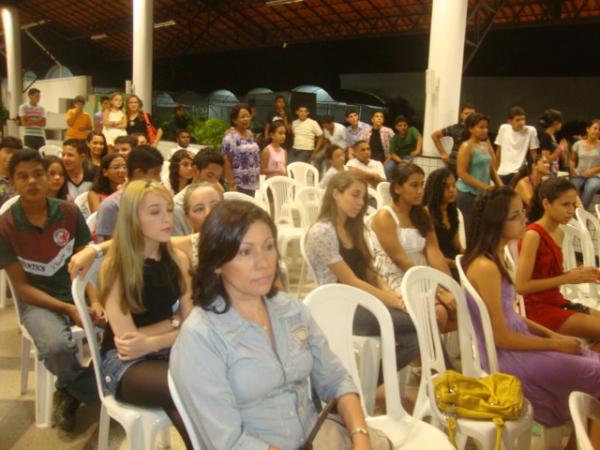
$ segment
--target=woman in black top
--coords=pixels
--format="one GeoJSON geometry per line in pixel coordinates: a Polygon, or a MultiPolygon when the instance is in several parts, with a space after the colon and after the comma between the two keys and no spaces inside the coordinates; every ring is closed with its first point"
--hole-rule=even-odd
{"type": "Polygon", "coordinates": [[[156,146],[159,141],[161,140],[163,132],[162,128],[158,128],[153,124],[151,114],[143,112],[143,104],[140,98],[136,95],[132,95],[127,99],[126,106],[126,110],[125,112],[127,121],[126,130],[128,135],[135,133],[139,133],[143,134],[151,145],[156,146]],[[147,132],[147,123],[148,123],[155,127],[157,132],[155,137],[151,140],[147,132]]]}
{"type": "Polygon", "coordinates": [[[163,408],[184,440],[188,449],[192,448],[184,426],[170,396],[167,379],[170,350],[179,332],[179,325],[188,315],[192,307],[188,259],[182,252],[173,248],[169,242],[173,220],[173,204],[171,196],[164,186],[154,181],[138,180],[128,184],[121,198],[115,234],[99,273],[100,300],[104,307],[109,322],[102,343],[102,368],[105,394],[114,394],[118,400],[140,406],[163,408]]]}
{"type": "Polygon", "coordinates": [[[458,254],[462,254],[464,250],[461,245],[458,232],[459,225],[458,212],[456,205],[457,194],[455,177],[449,169],[445,168],[441,168],[432,172],[428,177],[425,188],[424,201],[434,226],[439,246],[444,256],[454,278],[458,281],[458,275],[454,259],[458,254]]]}

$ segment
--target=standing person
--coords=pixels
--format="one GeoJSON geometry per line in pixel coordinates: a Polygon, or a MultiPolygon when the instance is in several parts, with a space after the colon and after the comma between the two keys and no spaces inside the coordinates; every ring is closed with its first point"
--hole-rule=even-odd
{"type": "Polygon", "coordinates": [[[502,124],[499,129],[495,142],[497,147],[496,154],[496,161],[495,166],[498,174],[504,185],[510,185],[512,180],[524,163],[527,157],[533,157],[539,146],[536,129],[532,126],[526,125],[526,117],[524,109],[516,105],[509,110],[508,119],[508,123],[502,124]]]}
{"type": "MultiPolygon", "coordinates": [[[[354,108],[348,108],[346,111],[346,118],[348,125],[346,128],[346,140],[348,145],[348,149],[353,149],[357,141],[361,140],[361,137],[364,131],[368,128],[368,124],[364,122],[360,121],[359,112],[354,108]]],[[[348,158],[353,155],[348,154],[348,158]]]]}
{"type": "Polygon", "coordinates": [[[464,253],[459,237],[459,227],[458,210],[456,204],[457,197],[456,178],[449,168],[440,168],[430,173],[427,179],[424,196],[424,202],[432,222],[440,249],[453,276],[457,281],[459,278],[456,268],[455,259],[456,255],[464,253]]]}
{"type": "Polygon", "coordinates": [[[470,104],[466,104],[461,107],[459,118],[459,122],[441,129],[434,131],[431,136],[432,140],[438,151],[442,160],[455,177],[457,176],[457,156],[459,148],[463,141],[463,137],[465,129],[465,122],[468,116],[475,112],[475,108],[470,104]],[[446,151],[441,142],[441,137],[451,137],[453,141],[450,153],[446,151]]]}
{"type": "Polygon", "coordinates": [[[24,146],[38,150],[46,144],[45,135],[46,118],[45,113],[45,109],[39,103],[41,95],[41,91],[36,88],[31,88],[28,92],[29,101],[19,107],[19,124],[24,127],[24,146]]]}
{"type": "Polygon", "coordinates": [[[145,135],[149,144],[156,147],[158,143],[161,139],[163,134],[162,128],[156,128],[149,113],[143,111],[143,103],[137,95],[131,94],[127,100],[125,110],[125,115],[127,119],[126,131],[128,135],[135,133],[141,133],[145,135]],[[151,126],[156,132],[155,136],[150,136],[148,131],[151,126]]]}
{"type": "Polygon", "coordinates": [[[265,142],[268,142],[272,130],[271,129],[274,124],[281,122],[285,126],[286,141],[282,144],[284,148],[289,149],[293,147],[293,132],[291,123],[289,120],[289,115],[287,111],[287,106],[285,98],[281,95],[277,95],[274,100],[274,111],[270,113],[265,124],[263,137],[265,142]]]}
{"type": "Polygon", "coordinates": [[[103,121],[104,123],[104,112],[110,109],[111,104],[110,97],[106,96],[101,96],[99,103],[99,110],[95,113],[93,117],[94,125],[94,131],[98,132],[102,132],[104,126],[103,121]]]}
{"type": "Polygon", "coordinates": [[[77,95],[73,101],[73,108],[67,111],[65,118],[67,124],[66,139],[76,139],[83,140],[87,138],[88,133],[92,131],[92,121],[88,113],[83,110],[85,104],[85,100],[83,96],[77,95]]]}
{"type": "Polygon", "coordinates": [[[295,298],[277,291],[275,283],[278,259],[276,239],[278,230],[266,212],[249,202],[227,201],[217,205],[202,227],[199,248],[199,264],[195,276],[194,308],[183,327],[172,352],[171,369],[173,380],[190,416],[194,433],[202,437],[208,447],[218,449],[249,449],[290,450],[302,447],[317,419],[317,413],[310,397],[309,377],[320,401],[337,400],[337,409],[349,434],[352,449],[372,450],[360,402],[350,376],[328,345],[325,337],[305,306],[295,298]]]}
{"type": "Polygon", "coordinates": [[[544,178],[546,178],[550,175],[551,171],[550,163],[547,158],[543,153],[539,153],[530,161],[526,162],[526,164],[513,179],[514,188],[515,192],[519,195],[524,204],[526,209],[530,208],[535,190],[542,182],[544,178]]]}
{"type": "Polygon", "coordinates": [[[189,129],[190,119],[189,115],[187,113],[186,106],[179,104],[174,108],[173,123],[173,129],[176,130],[185,129],[189,129]]]}
{"type": "Polygon", "coordinates": [[[92,171],[96,174],[101,164],[101,162],[105,155],[108,154],[108,147],[105,136],[100,132],[90,131],[86,138],[86,144],[88,148],[89,152],[90,160],[89,160],[92,171]]]}
{"type": "Polygon", "coordinates": [[[314,160],[323,142],[323,133],[318,123],[309,117],[310,113],[309,108],[305,105],[299,105],[296,110],[297,119],[293,121],[292,125],[293,137],[294,137],[293,146],[290,150],[290,155],[289,162],[309,162],[314,160]]]}
{"type": "Polygon", "coordinates": [[[503,185],[496,173],[494,164],[495,156],[488,139],[489,119],[481,114],[473,113],[466,119],[464,140],[459,149],[457,160],[457,171],[459,179],[457,183],[458,194],[457,205],[467,222],[476,197],[481,192],[490,188],[490,181],[498,186],[503,185]]]}
{"type": "Polygon", "coordinates": [[[355,158],[348,161],[346,165],[349,171],[354,172],[363,177],[372,187],[376,187],[381,182],[386,180],[383,164],[379,161],[371,159],[371,149],[369,143],[365,141],[356,141],[354,149],[354,154],[355,158]]]}
{"type": "Polygon", "coordinates": [[[260,150],[249,127],[250,125],[250,110],[248,106],[244,104],[238,104],[232,110],[230,116],[230,121],[233,128],[226,132],[222,144],[222,152],[225,162],[224,170],[226,179],[230,190],[245,193],[253,197],[255,192],[259,187],[260,163],[260,150]]]}
{"type": "MultiPolygon", "coordinates": [[[[532,404],[535,421],[547,427],[556,427],[571,421],[568,405],[569,394],[574,391],[582,391],[600,397],[600,355],[583,347],[577,339],[557,333],[552,330],[518,314],[514,308],[516,299],[515,288],[505,262],[504,249],[510,242],[523,236],[526,220],[521,200],[509,186],[487,190],[477,199],[469,227],[466,252],[462,263],[467,277],[482,299],[490,319],[499,367],[499,371],[513,375],[520,380],[524,395],[532,404]]],[[[480,312],[471,295],[466,293],[468,306],[476,334],[481,363],[484,370],[489,371],[489,365],[480,317],[480,312]]],[[[565,448],[577,448],[574,444],[565,448]]]]}
{"type": "Polygon", "coordinates": [[[63,150],[62,157],[66,170],[68,191],[70,196],[74,199],[80,194],[88,191],[91,187],[94,180],[94,176],[92,172],[88,170],[85,163],[86,159],[86,153],[85,142],[80,140],[70,139],[63,142],[63,150]]]}
{"type": "Polygon", "coordinates": [[[557,144],[556,133],[561,130],[563,122],[563,117],[560,111],[553,109],[546,109],[539,119],[536,128],[539,144],[539,149],[541,153],[551,164],[555,172],[559,170],[561,162],[566,162],[565,166],[569,166],[567,157],[568,144],[565,138],[557,144]]]}
{"type": "Polygon", "coordinates": [[[372,125],[366,127],[361,136],[361,140],[367,141],[371,149],[373,159],[384,164],[390,159],[390,146],[394,133],[392,129],[384,126],[384,112],[377,111],[373,113],[371,120],[372,125]]]}
{"type": "Polygon", "coordinates": [[[123,156],[116,153],[106,154],[102,161],[101,165],[95,178],[93,184],[88,192],[88,201],[90,214],[96,212],[102,202],[126,183],[127,167],[126,161],[123,156]]]}
{"type": "Polygon", "coordinates": [[[600,120],[596,119],[589,122],[586,128],[586,138],[578,141],[573,146],[571,158],[571,170],[573,175],[571,179],[581,196],[584,209],[588,209],[592,203],[595,195],[600,192],[600,120]]]}
{"type": "Polygon", "coordinates": [[[181,149],[174,153],[169,163],[169,175],[167,188],[171,193],[173,195],[177,194],[192,182],[194,168],[192,163],[193,159],[192,155],[185,149],[181,149]]]}
{"type": "MultiPolygon", "coordinates": [[[[92,366],[82,367],[79,361],[77,346],[71,334],[71,326],[75,324],[81,326],[81,319],[72,299],[71,282],[67,269],[70,257],[91,241],[90,232],[81,213],[74,204],[48,197],[48,180],[41,155],[37,151],[26,148],[16,153],[10,161],[9,174],[13,187],[21,197],[0,218],[0,265],[6,272],[16,292],[16,305],[19,309],[21,322],[34,341],[38,358],[57,379],[53,415],[55,421],[60,430],[71,431],[75,428],[76,412],[82,401],[91,404],[97,402],[98,398],[92,366]]],[[[90,311],[94,325],[101,325],[102,309],[94,303],[90,311]]]]}
{"type": "Polygon", "coordinates": [[[48,186],[47,197],[71,201],[75,200],[68,194],[67,178],[65,166],[63,160],[57,156],[49,155],[44,158],[43,162],[48,181],[48,186]]]}
{"type": "Polygon", "coordinates": [[[123,111],[123,94],[116,92],[110,96],[110,108],[103,111],[103,133],[106,138],[109,147],[113,147],[115,139],[118,137],[127,135],[126,129],[127,125],[127,119],[125,114],[123,111]]]}
{"type": "Polygon", "coordinates": [[[560,226],[568,223],[573,218],[577,201],[577,192],[572,183],[563,177],[548,179],[539,186],[533,198],[529,216],[530,223],[519,245],[519,262],[516,275],[516,287],[518,292],[524,296],[527,317],[545,327],[562,334],[600,341],[600,311],[566,300],[560,291],[560,287],[565,284],[596,283],[600,282],[600,271],[595,267],[580,266],[565,272],[563,266],[562,244],[564,239],[564,233],[560,226]]]}
{"type": "Polygon", "coordinates": [[[143,407],[157,407],[163,409],[183,439],[187,449],[193,449],[184,425],[170,395],[168,385],[169,353],[179,333],[179,327],[191,310],[191,281],[189,277],[190,265],[185,255],[172,247],[169,241],[172,222],[172,198],[166,189],[157,182],[138,180],[128,184],[121,198],[121,206],[114,237],[99,272],[99,298],[105,309],[108,320],[101,347],[103,381],[105,394],[114,394],[119,401],[143,407]]]}
{"type": "Polygon", "coordinates": [[[10,184],[9,173],[9,166],[10,160],[17,151],[22,150],[23,147],[20,139],[15,137],[7,136],[0,141],[0,206],[7,200],[15,194],[10,184]]]}
{"type": "Polygon", "coordinates": [[[286,129],[283,122],[275,122],[270,128],[269,140],[270,144],[263,149],[261,153],[261,173],[266,175],[266,178],[270,178],[274,176],[280,175],[284,176],[287,175],[286,167],[287,165],[287,151],[282,146],[286,139],[286,129]]]}
{"type": "Polygon", "coordinates": [[[403,115],[396,117],[393,128],[397,131],[391,139],[389,153],[390,158],[385,165],[386,177],[390,180],[395,168],[399,164],[407,164],[414,158],[421,154],[423,140],[421,135],[415,127],[409,127],[408,120],[403,115]]]}

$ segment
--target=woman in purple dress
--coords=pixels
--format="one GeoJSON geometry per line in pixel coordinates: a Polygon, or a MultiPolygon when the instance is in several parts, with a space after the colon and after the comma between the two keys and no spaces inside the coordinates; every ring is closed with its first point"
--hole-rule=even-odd
{"type": "MultiPolygon", "coordinates": [[[[466,253],[462,262],[468,278],[482,298],[490,315],[500,371],[511,374],[520,379],[524,393],[533,406],[535,420],[545,426],[554,427],[569,421],[568,397],[573,390],[582,391],[596,397],[600,397],[600,355],[582,347],[577,339],[559,334],[518,315],[513,307],[515,299],[514,285],[504,261],[504,247],[509,241],[520,238],[525,231],[526,217],[520,197],[510,187],[501,187],[484,192],[477,199],[470,219],[466,253]]],[[[484,369],[488,366],[478,308],[467,293],[470,312],[478,338],[479,348],[484,369]]]]}

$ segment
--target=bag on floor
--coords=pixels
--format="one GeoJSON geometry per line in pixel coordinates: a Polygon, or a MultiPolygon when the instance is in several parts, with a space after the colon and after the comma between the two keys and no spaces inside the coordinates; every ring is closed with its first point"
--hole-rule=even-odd
{"type": "Polygon", "coordinates": [[[502,373],[497,373],[480,378],[468,377],[454,371],[449,370],[433,379],[437,407],[446,415],[446,427],[450,441],[456,447],[456,418],[487,420],[493,421],[497,429],[495,450],[500,450],[504,425],[505,420],[516,420],[521,416],[524,405],[524,398],[520,381],[514,376],[502,373]]]}

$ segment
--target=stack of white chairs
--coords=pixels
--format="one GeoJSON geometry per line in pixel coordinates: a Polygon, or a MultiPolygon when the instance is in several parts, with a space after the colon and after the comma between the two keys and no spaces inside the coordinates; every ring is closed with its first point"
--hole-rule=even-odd
{"type": "MultiPolygon", "coordinates": [[[[467,376],[478,377],[487,375],[481,367],[476,335],[469,314],[463,289],[452,278],[430,267],[421,266],[412,268],[403,276],[402,295],[417,331],[422,367],[422,377],[414,417],[421,418],[431,415],[433,424],[443,428],[447,418],[439,409],[436,402],[433,381],[436,375],[446,372],[439,329],[437,323],[435,311],[436,293],[438,286],[442,286],[452,293],[456,300],[457,306],[458,328],[461,353],[462,373],[467,376]]],[[[497,428],[493,421],[474,420],[457,418],[457,448],[464,448],[468,436],[479,442],[484,450],[495,449],[497,428]]],[[[527,401],[522,416],[519,420],[506,421],[502,435],[503,448],[510,449],[515,442],[520,450],[529,449],[533,416],[531,405],[527,401]]],[[[494,343],[486,340],[486,346],[491,372],[497,372],[497,361],[494,343]]],[[[484,329],[492,330],[486,310],[480,310],[484,329]]]]}
{"type": "Polygon", "coordinates": [[[262,209],[267,210],[266,205],[256,197],[252,197],[244,193],[233,191],[228,191],[223,194],[224,200],[233,200],[246,201],[250,202],[254,204],[262,209]]]}
{"type": "Polygon", "coordinates": [[[301,162],[293,162],[288,165],[287,168],[288,175],[297,182],[300,186],[309,187],[319,187],[319,171],[312,165],[307,163],[301,162]]]}
{"type": "MultiPolygon", "coordinates": [[[[296,207],[300,214],[300,220],[302,229],[305,234],[300,238],[302,242],[305,235],[313,224],[317,221],[323,194],[323,190],[317,187],[302,187],[297,192],[295,198],[296,207]]],[[[302,247],[301,252],[303,257],[301,266],[301,270],[297,290],[297,295],[300,295],[302,287],[304,286],[306,268],[305,259],[302,247]]]]}
{"type": "Polygon", "coordinates": [[[395,338],[392,321],[389,312],[382,302],[366,292],[350,286],[338,284],[332,284],[319,287],[310,293],[305,300],[312,316],[326,336],[330,347],[351,375],[359,391],[363,409],[366,413],[368,425],[384,432],[392,442],[395,449],[449,449],[453,448],[444,433],[432,426],[410,416],[402,407],[396,365],[395,338]],[[367,309],[377,318],[381,332],[381,342],[384,386],[385,392],[386,415],[372,416],[366,404],[370,397],[364,389],[364,372],[378,366],[378,361],[374,366],[375,360],[363,362],[358,369],[355,357],[355,346],[352,331],[354,312],[359,305],[367,309]]]}
{"type": "Polygon", "coordinates": [[[105,395],[103,388],[103,378],[100,371],[101,361],[98,341],[95,328],[92,323],[89,315],[85,298],[85,287],[97,271],[102,259],[96,259],[93,265],[88,271],[84,277],[76,277],[72,284],[72,294],[78,311],[82,321],[86,337],[90,348],[98,391],[101,402],[100,421],[98,435],[98,450],[108,450],[110,418],[114,419],[122,425],[127,435],[129,450],[145,450],[155,448],[159,432],[163,431],[161,438],[162,447],[170,447],[169,429],[171,422],[163,409],[144,408],[124,403],[117,400],[114,395],[105,395]]]}
{"type": "Polygon", "coordinates": [[[600,259],[600,219],[582,208],[576,208],[577,225],[580,230],[588,235],[592,242],[596,260],[594,266],[598,267],[598,262],[600,259]]]}

